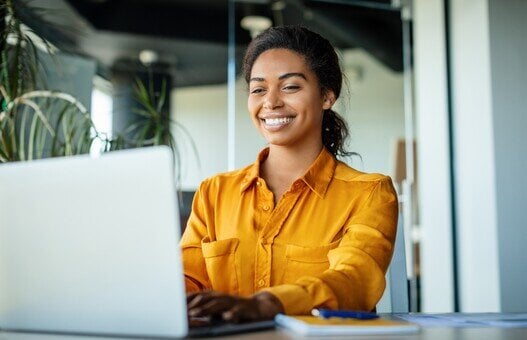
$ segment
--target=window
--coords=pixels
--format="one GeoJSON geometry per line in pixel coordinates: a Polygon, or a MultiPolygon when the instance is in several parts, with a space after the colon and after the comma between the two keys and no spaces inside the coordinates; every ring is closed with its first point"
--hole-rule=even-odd
{"type": "Polygon", "coordinates": [[[97,155],[107,150],[110,145],[106,143],[112,138],[112,129],[113,109],[112,86],[110,82],[96,75],[93,82],[94,86],[92,91],[91,104],[91,117],[94,125],[94,129],[92,129],[92,136],[98,135],[98,138],[95,139],[91,147],[90,152],[91,155],[97,155]]]}

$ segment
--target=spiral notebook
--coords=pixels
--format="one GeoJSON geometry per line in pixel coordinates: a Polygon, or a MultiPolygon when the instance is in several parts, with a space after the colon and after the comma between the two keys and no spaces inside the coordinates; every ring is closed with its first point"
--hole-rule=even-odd
{"type": "Polygon", "coordinates": [[[419,332],[419,326],[415,324],[394,318],[382,317],[376,319],[366,320],[362,320],[347,318],[331,318],[325,319],[313,316],[289,316],[280,314],[275,317],[275,325],[305,336],[325,336],[348,335],[370,335],[393,334],[409,334],[419,332]]]}

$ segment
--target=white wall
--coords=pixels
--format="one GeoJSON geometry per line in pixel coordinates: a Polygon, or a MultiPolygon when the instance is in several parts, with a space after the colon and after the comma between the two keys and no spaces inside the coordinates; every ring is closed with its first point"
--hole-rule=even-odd
{"type": "Polygon", "coordinates": [[[451,1],[452,63],[453,117],[454,135],[455,186],[457,222],[460,309],[465,312],[480,311],[500,311],[500,292],[498,258],[495,168],[491,73],[489,37],[489,14],[488,1],[459,0],[451,1]]]}
{"type": "Polygon", "coordinates": [[[368,55],[364,50],[356,49],[342,52],[342,59],[349,85],[349,90],[344,88],[335,109],[346,119],[350,132],[350,149],[362,155],[362,161],[356,157],[352,158],[351,166],[366,172],[377,172],[391,175],[393,170],[392,157],[395,141],[399,138],[404,138],[403,78],[402,73],[395,73],[368,55]]]}
{"type": "Polygon", "coordinates": [[[527,285],[527,258],[524,254],[527,241],[525,210],[527,206],[524,196],[527,191],[527,178],[524,173],[527,168],[527,153],[525,149],[527,142],[527,26],[525,22],[527,15],[527,0],[489,0],[491,77],[495,168],[496,183],[498,251],[499,255],[500,293],[501,310],[508,312],[527,312],[527,295],[524,290],[527,285]]]}
{"type": "Polygon", "coordinates": [[[416,121],[417,150],[419,186],[419,209],[421,236],[420,252],[421,256],[421,300],[423,312],[454,312],[454,294],[451,192],[449,138],[449,122],[447,101],[446,54],[445,19],[442,0],[414,0],[414,49],[416,121]]]}
{"type": "Polygon", "coordinates": [[[525,193],[527,189],[527,179],[524,175],[527,164],[527,154],[524,149],[527,144],[527,118],[525,111],[527,104],[527,43],[526,34],[527,2],[520,0],[461,0],[452,3],[452,51],[454,107],[457,217],[461,311],[490,311],[527,312],[527,297],[524,292],[527,281],[527,258],[523,255],[527,237],[525,230],[525,193]]]}
{"type": "MultiPolygon", "coordinates": [[[[402,75],[391,71],[373,59],[363,51],[359,49],[343,52],[344,65],[348,65],[351,96],[347,96],[344,90],[340,100],[334,108],[348,120],[351,133],[351,150],[361,153],[364,163],[354,157],[352,166],[370,172],[390,173],[392,166],[390,160],[393,140],[404,137],[403,88],[402,75]],[[355,70],[360,70],[362,75],[358,77],[354,75],[355,70]]],[[[189,131],[197,147],[201,163],[201,170],[198,166],[187,141],[181,141],[183,162],[182,173],[182,189],[195,189],[201,180],[218,172],[227,171],[227,85],[216,85],[201,87],[177,88],[172,91],[172,117],[189,131]]],[[[243,79],[238,79],[236,85],[236,148],[235,163],[237,168],[254,162],[258,151],[264,147],[265,143],[253,126],[246,108],[247,91],[243,79]]]]}
{"type": "MultiPolygon", "coordinates": [[[[457,258],[460,312],[527,312],[527,296],[524,291],[527,284],[527,258],[523,255],[527,237],[525,230],[525,201],[523,197],[527,189],[527,179],[524,175],[527,164],[527,154],[523,148],[527,143],[527,116],[524,111],[527,106],[527,31],[527,2],[520,0],[450,0],[450,46],[454,172],[454,190],[456,217],[457,258]]],[[[450,266],[451,234],[447,227],[450,215],[446,205],[448,187],[445,150],[448,140],[445,132],[446,108],[444,50],[443,0],[415,0],[415,30],[416,90],[421,185],[421,218],[423,222],[422,273],[423,311],[448,311],[449,301],[440,301],[450,283],[451,275],[446,269],[450,266]],[[428,200],[437,211],[426,208],[428,200]],[[429,225],[434,228],[434,232],[425,232],[429,225]],[[431,199],[436,195],[436,203],[431,199]]]]}
{"type": "Polygon", "coordinates": [[[176,139],[181,155],[181,189],[186,190],[192,190],[196,189],[201,180],[217,172],[224,171],[227,167],[227,93],[226,86],[220,85],[193,87],[177,89],[171,92],[172,119],[183,126],[189,133],[197,149],[197,156],[190,146],[190,142],[186,135],[179,133],[175,130],[176,139]],[[201,167],[197,162],[199,156],[201,167]]]}

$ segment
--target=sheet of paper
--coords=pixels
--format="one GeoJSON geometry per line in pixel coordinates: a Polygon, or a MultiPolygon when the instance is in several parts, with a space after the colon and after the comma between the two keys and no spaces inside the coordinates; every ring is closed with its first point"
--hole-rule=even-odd
{"type": "Polygon", "coordinates": [[[395,314],[395,316],[404,320],[415,323],[424,327],[501,327],[506,328],[523,327],[527,327],[527,313],[455,313],[433,314],[418,314],[411,313],[409,314],[395,314]]]}

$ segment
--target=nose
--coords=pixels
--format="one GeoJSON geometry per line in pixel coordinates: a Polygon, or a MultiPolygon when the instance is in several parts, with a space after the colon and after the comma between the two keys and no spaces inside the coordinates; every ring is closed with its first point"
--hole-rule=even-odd
{"type": "Polygon", "coordinates": [[[283,104],[280,94],[276,91],[272,90],[269,90],[266,94],[264,98],[264,102],[263,107],[266,109],[274,109],[278,107],[281,107],[283,104]]]}

